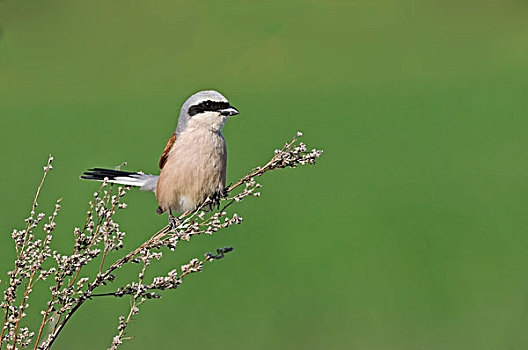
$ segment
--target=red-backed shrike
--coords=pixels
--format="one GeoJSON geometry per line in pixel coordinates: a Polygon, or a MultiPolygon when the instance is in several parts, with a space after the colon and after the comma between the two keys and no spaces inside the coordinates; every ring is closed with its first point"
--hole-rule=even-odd
{"type": "Polygon", "coordinates": [[[108,182],[137,187],[145,191],[150,191],[156,194],[159,206],[157,213],[169,212],[169,223],[174,227],[176,220],[173,214],[194,210],[205,201],[207,197],[217,197],[224,192],[226,181],[226,166],[227,158],[226,143],[221,131],[228,117],[239,114],[238,110],[230,105],[227,99],[217,91],[209,90],[198,92],[187,99],[181,109],[176,130],[167,143],[159,161],[160,175],[151,175],[140,172],[130,172],[99,168],[90,169],[81,176],[82,179],[102,181],[107,178],[108,182]]]}

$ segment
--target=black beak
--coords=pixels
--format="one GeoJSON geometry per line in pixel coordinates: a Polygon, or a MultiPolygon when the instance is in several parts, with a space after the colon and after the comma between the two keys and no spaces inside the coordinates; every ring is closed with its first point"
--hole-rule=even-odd
{"type": "Polygon", "coordinates": [[[221,115],[226,116],[231,116],[238,115],[239,113],[239,111],[235,108],[231,106],[230,106],[227,108],[223,109],[219,111],[221,115]]]}

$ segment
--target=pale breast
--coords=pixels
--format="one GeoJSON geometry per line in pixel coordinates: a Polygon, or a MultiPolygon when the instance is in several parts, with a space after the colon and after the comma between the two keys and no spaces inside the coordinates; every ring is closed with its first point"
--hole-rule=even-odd
{"type": "Polygon", "coordinates": [[[182,212],[192,210],[202,203],[207,197],[224,188],[226,180],[226,162],[227,154],[225,141],[221,133],[196,130],[179,134],[169,154],[159,177],[157,195],[159,205],[165,211],[182,212]]]}

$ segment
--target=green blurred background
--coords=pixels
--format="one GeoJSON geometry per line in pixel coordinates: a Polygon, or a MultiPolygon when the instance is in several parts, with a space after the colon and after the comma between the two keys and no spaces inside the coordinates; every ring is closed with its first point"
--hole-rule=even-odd
{"type": "MultiPolygon", "coordinates": [[[[528,345],[528,192],[527,179],[528,5],[523,1],[369,1],[151,1],[1,0],[0,5],[0,93],[1,139],[0,264],[3,281],[15,255],[10,230],[22,227],[49,152],[56,156],[55,167],[44,188],[40,209],[49,210],[60,195],[64,198],[54,247],[66,253],[71,248],[73,226],[82,225],[87,202],[97,186],[77,179],[82,170],[95,166],[115,166],[127,160],[129,169],[156,173],[158,158],[175,125],[180,106],[188,96],[199,89],[218,88],[242,113],[223,128],[229,149],[228,183],[270,158],[272,151],[301,129],[309,146],[326,150],[317,166],[277,172],[261,179],[263,197],[247,200],[234,209],[246,222],[210,237],[199,237],[168,255],[150,271],[159,274],[218,247],[235,246],[234,253],[186,280],[181,288],[145,305],[128,332],[136,338],[125,343],[122,348],[311,349],[526,349],[528,345]]],[[[129,311],[127,298],[97,300],[84,305],[55,344],[57,349],[103,349],[110,345],[120,315],[129,311]]],[[[129,208],[119,216],[130,249],[167,222],[166,216],[156,216],[154,196],[132,190],[127,199],[129,208]]],[[[36,289],[29,313],[38,314],[46,289],[36,289]]],[[[33,326],[38,319],[30,315],[28,322],[33,326]]]]}

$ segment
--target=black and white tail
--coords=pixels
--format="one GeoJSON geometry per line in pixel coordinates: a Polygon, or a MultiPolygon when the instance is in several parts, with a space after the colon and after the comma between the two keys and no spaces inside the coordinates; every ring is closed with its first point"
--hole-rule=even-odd
{"type": "Polygon", "coordinates": [[[109,183],[114,183],[129,186],[134,186],[139,188],[144,191],[156,192],[158,177],[157,175],[150,175],[139,172],[130,172],[118,170],[98,168],[93,168],[83,173],[83,175],[79,178],[88,180],[103,181],[107,177],[109,183]]]}

